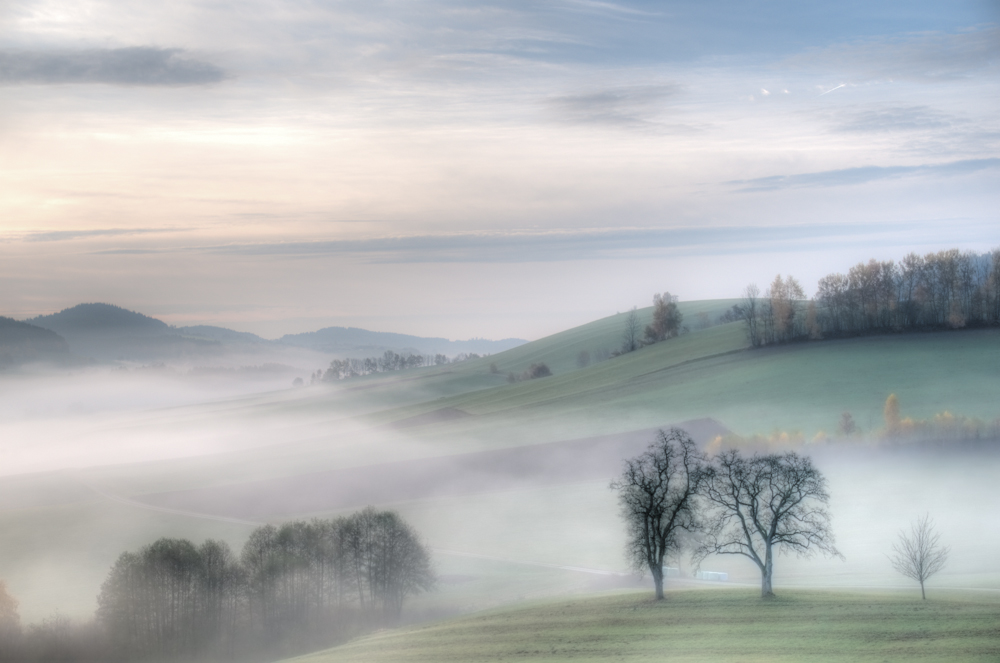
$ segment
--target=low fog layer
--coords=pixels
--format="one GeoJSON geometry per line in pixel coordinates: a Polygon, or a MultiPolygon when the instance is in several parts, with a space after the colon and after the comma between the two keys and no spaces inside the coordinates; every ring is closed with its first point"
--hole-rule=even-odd
{"type": "MultiPolygon", "coordinates": [[[[251,393],[247,382],[210,384],[161,374],[81,372],[71,376],[7,377],[3,431],[6,476],[0,479],[0,525],[7,531],[0,570],[29,622],[58,611],[84,619],[91,614],[98,588],[116,555],[164,536],[225,540],[238,550],[255,524],[350,511],[366,504],[398,509],[431,545],[439,571],[447,578],[439,593],[416,602],[410,619],[430,609],[448,612],[531,596],[632,584],[623,553],[624,533],[614,494],[607,488],[623,458],[640,452],[653,438],[653,429],[594,437],[572,435],[581,422],[551,421],[478,432],[469,416],[452,418],[432,413],[379,420],[378,407],[378,380],[251,393]],[[485,588],[502,577],[508,589],[498,593],[485,588]],[[550,578],[538,586],[538,573],[550,578]]],[[[924,513],[930,513],[952,554],[947,568],[928,586],[1000,589],[992,552],[1000,543],[1000,502],[992,488],[1000,461],[989,448],[879,450],[861,443],[814,448],[814,460],[829,480],[834,534],[846,560],[779,558],[774,586],[910,587],[885,558],[899,530],[924,513]]],[[[718,557],[707,560],[701,569],[729,573],[731,584],[759,582],[755,568],[743,559],[718,557]]],[[[701,444],[726,431],[724,418],[686,423],[701,444]]],[[[417,379],[395,397],[417,404],[430,395],[417,379]]],[[[689,576],[693,569],[685,557],[671,562],[689,576]]]]}

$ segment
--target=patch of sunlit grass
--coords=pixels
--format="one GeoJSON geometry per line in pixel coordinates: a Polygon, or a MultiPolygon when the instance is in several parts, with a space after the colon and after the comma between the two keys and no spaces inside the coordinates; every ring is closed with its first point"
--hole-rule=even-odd
{"type": "Polygon", "coordinates": [[[765,602],[755,590],[721,590],[679,590],[668,593],[665,601],[654,602],[648,592],[556,601],[499,610],[416,628],[387,631],[323,652],[295,659],[297,663],[316,663],[450,661],[661,661],[995,661],[1000,654],[1000,602],[993,600],[947,600],[923,601],[899,595],[788,590],[765,602]]]}

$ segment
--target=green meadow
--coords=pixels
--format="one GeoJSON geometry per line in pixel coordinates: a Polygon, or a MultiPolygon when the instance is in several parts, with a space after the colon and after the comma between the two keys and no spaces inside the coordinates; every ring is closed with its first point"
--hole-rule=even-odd
{"type": "Polygon", "coordinates": [[[312,663],[551,662],[574,661],[795,662],[996,661],[1000,656],[1000,597],[979,598],[951,597],[922,602],[916,594],[788,590],[765,602],[753,589],[684,589],[667,592],[665,601],[655,602],[649,593],[626,593],[538,602],[515,608],[499,609],[452,620],[377,633],[323,652],[292,659],[297,663],[312,663]]]}

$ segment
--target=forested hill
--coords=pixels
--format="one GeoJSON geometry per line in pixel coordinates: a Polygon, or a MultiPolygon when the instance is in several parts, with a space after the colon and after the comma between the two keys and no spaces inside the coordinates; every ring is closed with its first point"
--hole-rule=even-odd
{"type": "Polygon", "coordinates": [[[218,340],[186,336],[163,321],[110,304],[100,303],[85,303],[48,315],[36,317],[26,322],[57,332],[65,338],[72,353],[80,357],[99,360],[158,361],[179,358],[203,357],[217,355],[223,351],[223,346],[218,340]]]}
{"type": "Polygon", "coordinates": [[[61,361],[67,357],[69,350],[65,339],[53,331],[5,317],[0,316],[0,368],[36,361],[61,361]]]}
{"type": "Polygon", "coordinates": [[[154,335],[170,333],[171,327],[160,320],[110,304],[100,303],[84,303],[49,315],[39,316],[25,321],[31,324],[65,335],[123,334],[136,335],[154,335]]]}
{"type": "Polygon", "coordinates": [[[422,337],[386,332],[375,332],[353,327],[329,327],[314,332],[286,335],[277,340],[281,344],[312,349],[333,354],[343,354],[361,351],[379,354],[386,349],[414,351],[423,354],[435,354],[456,355],[462,353],[493,354],[519,346],[527,342],[522,339],[510,338],[496,341],[484,339],[453,341],[444,338],[422,337]]]}

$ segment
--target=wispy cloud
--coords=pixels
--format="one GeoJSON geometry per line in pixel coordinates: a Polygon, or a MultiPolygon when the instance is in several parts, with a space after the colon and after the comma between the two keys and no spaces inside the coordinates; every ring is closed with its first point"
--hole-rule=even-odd
{"type": "Polygon", "coordinates": [[[664,112],[667,102],[679,94],[682,87],[674,84],[657,84],[608,88],[573,94],[552,97],[545,102],[552,116],[561,122],[572,123],[602,124],[629,127],[649,127],[664,112]]]}
{"type": "Polygon", "coordinates": [[[728,181],[727,184],[738,186],[740,191],[753,192],[795,188],[826,187],[863,184],[869,182],[918,175],[952,176],[968,174],[982,170],[1000,167],[1000,157],[986,159],[964,160],[941,164],[927,164],[912,166],[891,166],[885,167],[871,166],[789,175],[778,175],[752,179],[728,181]]]}
{"type": "Polygon", "coordinates": [[[137,228],[133,229],[111,228],[109,229],[67,230],[35,232],[24,235],[21,239],[31,242],[42,242],[63,241],[96,237],[106,237],[181,232],[188,229],[176,228],[137,228]]]}
{"type": "Polygon", "coordinates": [[[826,245],[833,239],[842,240],[884,233],[890,225],[867,224],[857,225],[687,227],[683,228],[636,228],[541,232],[475,233],[374,238],[359,240],[241,243],[218,245],[153,249],[129,248],[109,249],[93,252],[102,255],[126,255],[150,253],[188,253],[239,256],[353,256],[370,263],[510,263],[605,259],[614,259],[638,252],[749,252],[765,247],[769,250],[810,245],[826,245]]]}
{"type": "Polygon", "coordinates": [[[926,106],[888,106],[857,110],[847,110],[836,115],[833,119],[835,131],[848,132],[871,133],[936,129],[947,128],[963,122],[961,119],[926,106]]]}
{"type": "Polygon", "coordinates": [[[0,84],[103,84],[125,86],[187,86],[217,83],[227,78],[227,73],[214,64],[185,56],[183,50],[141,46],[111,49],[32,51],[0,51],[0,84]]]}

